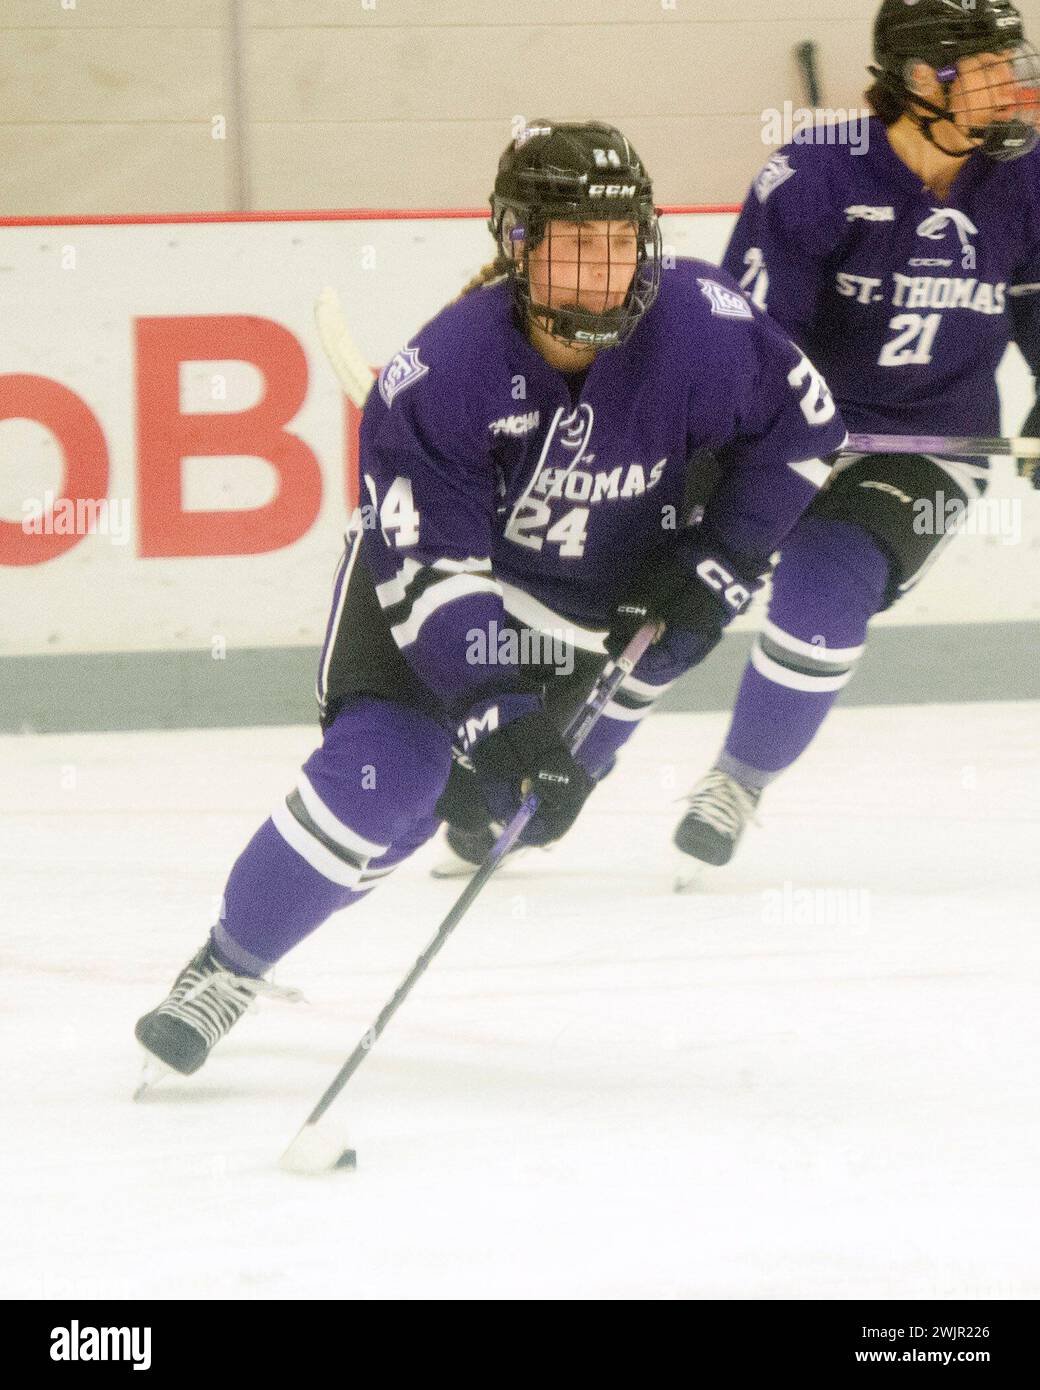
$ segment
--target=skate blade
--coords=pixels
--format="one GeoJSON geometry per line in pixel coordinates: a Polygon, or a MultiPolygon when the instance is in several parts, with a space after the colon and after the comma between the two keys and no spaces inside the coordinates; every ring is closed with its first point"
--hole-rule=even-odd
{"type": "Polygon", "coordinates": [[[676,849],[674,852],[672,878],[674,893],[681,895],[700,891],[707,887],[722,866],[714,866],[676,849]]]}
{"type": "Polygon", "coordinates": [[[430,871],[432,877],[439,880],[446,880],[470,878],[475,874],[479,866],[458,858],[453,860],[447,859],[440,861],[433,866],[430,871]]]}
{"type": "MultiPolygon", "coordinates": [[[[454,855],[450,851],[447,855],[432,866],[430,870],[431,877],[442,880],[471,878],[481,866],[454,855]]],[[[544,854],[552,850],[552,845],[544,846],[521,846],[509,852],[498,871],[500,876],[509,877],[520,861],[526,860],[533,848],[539,848],[544,854]]]]}
{"type": "Polygon", "coordinates": [[[173,1070],[142,1048],[143,1059],[140,1078],[132,1097],[134,1102],[139,1102],[154,1089],[166,1077],[172,1074],[173,1070]]]}

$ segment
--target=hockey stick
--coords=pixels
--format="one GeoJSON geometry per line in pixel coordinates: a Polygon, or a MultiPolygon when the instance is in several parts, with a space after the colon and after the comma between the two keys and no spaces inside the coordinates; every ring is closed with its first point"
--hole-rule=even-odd
{"type": "Polygon", "coordinates": [[[986,457],[991,455],[1016,456],[1021,459],[1040,459],[1040,437],[946,437],[867,434],[850,435],[847,444],[839,451],[839,455],[882,453],[904,453],[986,457]]]}
{"type": "MultiPolygon", "coordinates": [[[[322,1096],[279,1161],[281,1168],[298,1173],[314,1174],[356,1166],[356,1151],[346,1147],[342,1136],[334,1127],[319,1127],[321,1121],[396,1012],[533,817],[538,807],[538,797],[533,793],[527,796],[424,950],[322,1096]]],[[[586,700],[565,730],[572,755],[580,749],[603,713],[607,703],[653,641],[657,632],[656,623],[644,623],[617,658],[607,663],[586,700]]]]}
{"type": "Polygon", "coordinates": [[[802,76],[808,104],[812,109],[821,105],[821,89],[817,64],[818,54],[818,46],[815,41],[807,40],[797,45],[795,49],[795,57],[802,76]]]}
{"type": "Polygon", "coordinates": [[[319,337],[327,357],[349,398],[359,409],[363,409],[374,380],[372,372],[349,332],[336,291],[330,287],[325,287],[316,302],[314,311],[319,337]]]}

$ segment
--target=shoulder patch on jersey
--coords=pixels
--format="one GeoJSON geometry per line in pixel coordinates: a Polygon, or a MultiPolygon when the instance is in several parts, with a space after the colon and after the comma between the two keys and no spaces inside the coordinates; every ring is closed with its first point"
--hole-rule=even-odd
{"type": "Polygon", "coordinates": [[[754,317],[749,303],[743,295],[711,279],[697,277],[702,292],[709,301],[713,315],[738,319],[750,319],[754,317]]]}
{"type": "Polygon", "coordinates": [[[776,153],[770,159],[755,179],[753,186],[759,202],[763,204],[777,187],[795,175],[797,171],[790,166],[789,157],[781,153],[776,153]]]}
{"type": "Polygon", "coordinates": [[[385,404],[390,407],[397,394],[406,389],[428,373],[428,367],[420,361],[418,348],[408,346],[396,353],[383,368],[380,374],[378,384],[380,394],[385,404]]]}

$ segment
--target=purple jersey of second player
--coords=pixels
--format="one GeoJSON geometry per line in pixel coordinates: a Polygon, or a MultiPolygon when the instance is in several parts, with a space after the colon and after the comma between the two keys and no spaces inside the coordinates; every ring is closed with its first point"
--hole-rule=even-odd
{"type": "Polygon", "coordinates": [[[1040,151],[1008,164],[977,156],[969,159],[942,203],[891,149],[884,124],[874,116],[861,130],[868,138],[862,153],[844,126],[814,132],[816,143],[787,146],[770,159],[755,181],[722,262],[759,307],[763,307],[810,356],[830,385],[851,431],[866,432],[995,435],[1001,431],[995,372],[1010,341],[1016,341],[1034,374],[1040,369],[1040,151]]]}
{"type": "Polygon", "coordinates": [[[565,628],[577,645],[600,651],[614,602],[646,556],[683,525],[682,507],[690,461],[699,449],[722,451],[723,468],[703,521],[719,546],[763,567],[811,500],[829,470],[818,460],[840,448],[847,432],[825,383],[805,355],[714,266],[683,260],[664,272],[658,298],[628,342],[598,354],[578,388],[542,359],[516,326],[510,288],[505,282],[470,293],[441,312],[385,366],[364,413],[361,431],[362,519],[359,542],[396,642],[420,678],[447,704],[463,703],[487,676],[466,663],[467,633],[513,618],[544,631],[565,628]]]}

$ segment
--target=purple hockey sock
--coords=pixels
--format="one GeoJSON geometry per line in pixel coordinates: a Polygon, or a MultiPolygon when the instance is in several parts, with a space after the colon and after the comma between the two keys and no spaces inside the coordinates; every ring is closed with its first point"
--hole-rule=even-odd
{"type": "Polygon", "coordinates": [[[888,560],[865,530],[847,523],[806,515],[787,539],[775,574],[768,618],[743,677],[726,743],[716,766],[750,788],[762,788],[800,756],[822,725],[839,692],[849,680],[865,645],[867,624],[884,602],[889,570],[888,560]]]}
{"type": "Polygon", "coordinates": [[[298,786],[255,834],[232,869],[224,894],[224,910],[210,940],[219,960],[237,973],[260,975],[336,911],[354,904],[434,833],[439,822],[434,809],[447,780],[451,759],[451,735],[434,720],[417,711],[382,700],[358,699],[344,709],[326,733],[322,746],[304,764],[298,786]]]}

